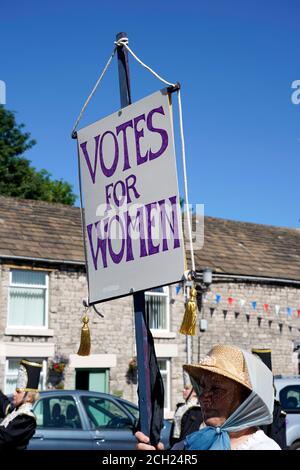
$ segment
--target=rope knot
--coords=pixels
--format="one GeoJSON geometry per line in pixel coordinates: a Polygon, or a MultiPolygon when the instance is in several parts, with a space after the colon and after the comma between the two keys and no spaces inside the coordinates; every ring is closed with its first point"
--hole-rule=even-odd
{"type": "Polygon", "coordinates": [[[115,41],[114,44],[118,47],[127,46],[129,41],[127,37],[123,37],[123,38],[118,39],[118,41],[115,41]]]}

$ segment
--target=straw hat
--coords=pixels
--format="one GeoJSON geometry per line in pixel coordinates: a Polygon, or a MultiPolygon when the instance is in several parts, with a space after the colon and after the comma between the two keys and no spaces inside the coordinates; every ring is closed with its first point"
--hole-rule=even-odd
{"type": "Polygon", "coordinates": [[[208,371],[228,378],[241,384],[251,390],[252,388],[244,356],[241,350],[234,346],[220,344],[213,347],[210,351],[207,356],[202,359],[197,365],[191,365],[187,364],[182,367],[193,378],[197,380],[201,375],[202,371],[208,371]]]}

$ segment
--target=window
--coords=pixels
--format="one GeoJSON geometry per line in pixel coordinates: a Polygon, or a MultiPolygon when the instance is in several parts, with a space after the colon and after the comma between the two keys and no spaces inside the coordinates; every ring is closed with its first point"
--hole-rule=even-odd
{"type": "Polygon", "coordinates": [[[146,314],[146,318],[150,329],[157,330],[169,330],[169,287],[160,287],[146,292],[145,294],[146,314]]]}
{"type": "Polygon", "coordinates": [[[47,327],[47,318],[48,288],[48,274],[41,271],[17,270],[12,270],[10,274],[8,326],[13,327],[47,327]]]}
{"type": "Polygon", "coordinates": [[[158,364],[163,381],[164,387],[164,408],[166,411],[171,409],[170,402],[170,360],[168,359],[163,359],[159,358],[158,360],[158,364]]]}
{"type": "MultiPolygon", "coordinates": [[[[5,394],[13,394],[15,390],[17,379],[20,362],[22,358],[7,358],[6,361],[5,387],[5,394]]],[[[42,390],[46,388],[46,377],[47,363],[46,359],[40,358],[28,358],[29,361],[41,363],[43,364],[40,376],[39,386],[39,390],[42,390]]]]}
{"type": "Polygon", "coordinates": [[[72,396],[65,396],[58,396],[47,398],[42,398],[39,400],[34,408],[34,412],[37,418],[37,427],[40,428],[72,429],[82,429],[82,425],[78,410],[75,401],[72,396]]]}
{"type": "Polygon", "coordinates": [[[279,396],[280,402],[283,409],[288,413],[300,413],[300,385],[290,385],[285,387],[280,391],[279,396]]]}
{"type": "Polygon", "coordinates": [[[93,428],[97,427],[116,428],[123,428],[132,427],[133,423],[127,414],[113,402],[105,398],[101,398],[88,396],[82,396],[81,398],[87,415],[89,419],[90,423],[93,428]]]}

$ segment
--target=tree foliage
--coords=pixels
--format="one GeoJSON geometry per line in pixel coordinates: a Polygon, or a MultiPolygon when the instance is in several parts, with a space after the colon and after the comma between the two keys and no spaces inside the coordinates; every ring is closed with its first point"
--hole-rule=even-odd
{"type": "Polygon", "coordinates": [[[0,194],[4,196],[8,196],[27,199],[44,200],[44,201],[61,203],[71,205],[75,204],[76,196],[73,192],[72,187],[68,182],[61,180],[53,180],[50,173],[44,169],[37,171],[31,164],[30,160],[24,157],[24,153],[37,143],[31,138],[30,133],[24,131],[24,124],[17,125],[14,113],[5,109],[0,105],[0,194]]]}

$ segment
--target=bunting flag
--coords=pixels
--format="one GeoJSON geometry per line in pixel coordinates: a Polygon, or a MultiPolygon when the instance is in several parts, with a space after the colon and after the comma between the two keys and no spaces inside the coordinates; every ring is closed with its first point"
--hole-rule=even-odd
{"type": "Polygon", "coordinates": [[[280,310],[280,306],[279,305],[275,305],[275,312],[278,317],[280,310]]]}
{"type": "Polygon", "coordinates": [[[178,295],[181,289],[181,285],[179,285],[181,284],[177,285],[175,291],[176,289],[176,295],[178,295]]]}
{"type": "Polygon", "coordinates": [[[264,304],[264,309],[266,313],[268,313],[269,305],[268,304],[264,304]]]}
{"type": "MultiPolygon", "coordinates": [[[[270,314],[274,312],[279,321],[279,312],[282,310],[286,311],[287,318],[292,319],[295,315],[300,321],[300,308],[288,306],[289,307],[281,306],[278,304],[271,304],[254,300],[248,303],[253,310],[260,314],[260,308],[262,308],[264,312],[270,314]]],[[[235,302],[239,305],[241,310],[243,309],[246,317],[249,323],[250,315],[247,308],[242,309],[245,306],[247,301],[243,298],[239,298],[231,293],[231,297],[227,297],[227,301],[230,306],[235,302]]],[[[206,300],[204,294],[204,301],[220,303],[222,296],[219,294],[208,293],[207,299],[206,300]]],[[[282,332],[283,327],[288,327],[290,331],[295,330],[295,325],[291,326],[289,323],[281,322],[275,322],[279,328],[280,332],[282,332]]],[[[268,314],[266,319],[270,328],[274,321],[268,314]]],[[[259,327],[261,324],[264,320],[264,316],[260,315],[257,318],[259,327]]],[[[233,311],[236,319],[239,317],[240,313],[239,311],[233,311]]],[[[227,315],[227,313],[231,310],[223,310],[224,319],[227,315]]],[[[211,311],[217,310],[216,306],[210,308],[211,311]]],[[[298,332],[300,332],[300,328],[298,328],[298,332]]],[[[212,311],[211,314],[212,317],[212,311]]]]}

